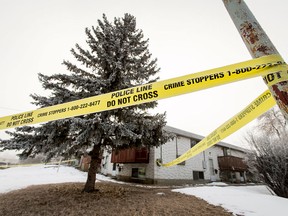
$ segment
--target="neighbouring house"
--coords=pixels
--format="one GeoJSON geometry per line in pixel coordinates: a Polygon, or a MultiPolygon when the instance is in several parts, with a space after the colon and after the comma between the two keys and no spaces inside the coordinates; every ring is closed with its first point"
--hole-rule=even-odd
{"type": "MultiPolygon", "coordinates": [[[[91,160],[91,156],[87,153],[89,152],[87,151],[85,152],[81,155],[80,160],[75,160],[73,163],[73,165],[78,167],[81,170],[85,172],[88,172],[90,165],[91,160]]],[[[101,165],[101,159],[99,159],[98,162],[97,172],[100,172],[101,170],[100,163],[101,165]]]]}
{"type": "Polygon", "coordinates": [[[1,162],[0,160],[0,169],[3,168],[8,167],[9,163],[5,162],[1,162]]]}
{"type": "Polygon", "coordinates": [[[159,159],[164,163],[170,162],[184,153],[205,137],[169,126],[165,126],[165,130],[174,134],[175,138],[159,147],[143,148],[133,148],[122,150],[115,152],[104,151],[101,166],[101,174],[112,176],[120,180],[145,183],[154,184],[188,184],[200,182],[216,181],[235,182],[247,182],[247,176],[248,168],[244,161],[248,150],[224,142],[220,142],[199,154],[177,165],[170,167],[162,167],[157,165],[156,160],[159,159]]]}
{"type": "Polygon", "coordinates": [[[81,170],[87,172],[89,168],[91,160],[91,158],[86,151],[81,157],[79,164],[80,171],[81,170]]]}

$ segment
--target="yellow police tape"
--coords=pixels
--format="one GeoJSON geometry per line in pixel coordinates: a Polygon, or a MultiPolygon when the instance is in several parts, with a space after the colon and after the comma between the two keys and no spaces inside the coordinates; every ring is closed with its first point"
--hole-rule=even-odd
{"type": "Polygon", "coordinates": [[[263,93],[245,108],[220,126],[206,137],[190,149],[179,157],[172,161],[164,164],[162,164],[160,160],[155,162],[160,166],[168,167],[175,165],[184,161],[200,153],[210,147],[214,145],[223,139],[227,137],[245,125],[259,116],[264,113],[275,105],[276,103],[272,96],[271,91],[267,90],[263,93]]]}
{"type": "MultiPolygon", "coordinates": [[[[267,111],[275,105],[276,103],[272,97],[271,91],[267,90],[257,98],[245,108],[237,114],[224,123],[202,140],[186,152],[174,160],[163,165],[159,159],[156,160],[157,165],[167,167],[171,166],[176,165],[190,158],[195,156],[210,147],[216,144],[233,133],[241,128],[267,111]]],[[[282,64],[279,71],[272,74],[266,74],[263,78],[267,86],[271,86],[277,83],[288,80],[288,68],[287,64],[282,64]]]]}
{"type": "Polygon", "coordinates": [[[74,159],[70,160],[58,161],[52,162],[42,163],[26,164],[13,164],[1,165],[0,168],[4,168],[17,167],[29,166],[44,165],[59,165],[67,163],[76,161],[76,159],[74,159]]]}
{"type": "MultiPolygon", "coordinates": [[[[86,114],[99,112],[149,102],[205,89],[233,82],[271,73],[282,74],[281,72],[285,63],[280,55],[270,55],[255,59],[205,71],[191,74],[157,82],[120,90],[113,92],[57,105],[41,108],[36,110],[3,117],[0,118],[0,130],[10,128],[27,125],[50,121],[77,116],[86,114]]],[[[274,76],[272,81],[272,77],[267,77],[267,82],[273,82],[279,78],[274,76]]]]}

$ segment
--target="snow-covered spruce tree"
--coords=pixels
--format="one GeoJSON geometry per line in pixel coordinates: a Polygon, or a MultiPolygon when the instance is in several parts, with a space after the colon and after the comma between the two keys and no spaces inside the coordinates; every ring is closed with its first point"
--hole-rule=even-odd
{"type": "MultiPolygon", "coordinates": [[[[67,73],[48,76],[39,73],[39,79],[45,89],[53,93],[48,97],[40,96],[36,94],[32,95],[34,102],[37,106],[44,107],[102,94],[122,89],[156,81],[156,75],[159,71],[156,59],[152,59],[148,49],[148,40],[144,40],[143,31],[136,28],[136,18],[129,14],[125,14],[123,18],[115,18],[111,24],[104,13],[103,20],[98,20],[98,26],[91,29],[86,28],[88,49],[84,50],[77,44],[71,51],[78,64],[74,64],[68,61],[62,62],[68,69],[67,73]]],[[[86,149],[90,149],[91,163],[89,168],[87,181],[83,191],[88,192],[94,191],[95,187],[96,173],[103,148],[109,147],[115,150],[129,147],[152,146],[158,146],[166,142],[170,137],[163,129],[166,123],[164,114],[151,115],[146,111],[157,106],[157,102],[150,102],[144,104],[98,113],[49,122],[36,127],[28,126],[17,128],[15,132],[9,132],[11,139],[3,141],[1,145],[6,149],[16,149],[23,150],[20,156],[24,158],[41,153],[45,153],[47,160],[58,155],[68,158],[86,149]]]]}
{"type": "Polygon", "coordinates": [[[258,124],[252,132],[247,133],[246,139],[252,148],[252,151],[249,157],[248,166],[253,170],[257,170],[262,180],[279,196],[283,197],[288,198],[288,133],[286,121],[284,117],[279,110],[275,107],[263,115],[258,119],[258,124]]]}

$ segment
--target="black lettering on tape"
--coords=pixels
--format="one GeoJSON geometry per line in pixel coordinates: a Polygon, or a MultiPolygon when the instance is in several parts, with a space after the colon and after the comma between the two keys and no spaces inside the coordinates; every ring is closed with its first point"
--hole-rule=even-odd
{"type": "Polygon", "coordinates": [[[21,120],[20,124],[22,125],[23,124],[28,124],[33,122],[34,121],[34,117],[30,118],[29,118],[21,120]]]}
{"type": "Polygon", "coordinates": [[[271,93],[269,92],[267,92],[267,93],[255,101],[254,100],[254,105],[257,107],[260,105],[266,100],[271,97],[271,93]]]}
{"type": "Polygon", "coordinates": [[[200,83],[204,81],[208,81],[215,80],[221,78],[225,77],[224,76],[224,72],[220,72],[218,73],[212,74],[204,76],[188,79],[186,80],[186,84],[188,85],[200,83]]]}
{"type": "Polygon", "coordinates": [[[136,102],[144,101],[145,100],[154,98],[158,97],[158,91],[156,90],[154,91],[152,91],[139,94],[133,96],[133,101],[136,102]]]}
{"type": "Polygon", "coordinates": [[[140,86],[136,88],[136,92],[141,92],[145,91],[152,90],[152,84],[151,84],[144,86],[140,86]]]}
{"type": "Polygon", "coordinates": [[[20,115],[15,115],[11,117],[11,121],[16,121],[14,120],[22,119],[24,115],[25,114],[18,114],[20,115]]]}
{"type": "Polygon", "coordinates": [[[243,118],[253,110],[255,109],[254,105],[251,105],[248,107],[241,113],[237,116],[238,120],[241,120],[243,118]]]}
{"type": "Polygon", "coordinates": [[[12,126],[17,126],[21,123],[19,122],[24,120],[22,120],[19,120],[12,122],[12,126]]]}
{"type": "Polygon", "coordinates": [[[37,116],[38,118],[47,116],[48,114],[48,112],[43,112],[45,113],[39,113],[37,116]]]}
{"type": "Polygon", "coordinates": [[[274,81],[275,79],[278,80],[282,78],[282,73],[281,71],[277,71],[277,72],[269,74],[267,74],[267,75],[263,77],[265,83],[268,84],[274,81]]]}
{"type": "Polygon", "coordinates": [[[180,87],[185,86],[185,85],[184,81],[178,81],[180,82],[176,82],[167,84],[164,85],[164,90],[167,90],[176,88],[180,87]]]}
{"type": "Polygon", "coordinates": [[[34,112],[28,112],[30,113],[26,113],[24,114],[24,118],[32,117],[33,113],[34,112]]]}
{"type": "Polygon", "coordinates": [[[129,105],[131,96],[129,96],[124,98],[119,98],[118,101],[118,105],[127,104],[128,103],[129,105]]]}
{"type": "Polygon", "coordinates": [[[116,105],[116,101],[114,100],[110,100],[112,101],[107,101],[107,107],[115,106],[116,105]]]}
{"type": "Polygon", "coordinates": [[[48,115],[54,115],[59,113],[66,112],[66,108],[62,108],[62,109],[53,110],[48,113],[48,115]]]}
{"type": "Polygon", "coordinates": [[[115,92],[112,93],[111,98],[118,97],[126,96],[130,94],[133,94],[134,93],[134,89],[133,88],[131,89],[126,89],[115,92]]]}

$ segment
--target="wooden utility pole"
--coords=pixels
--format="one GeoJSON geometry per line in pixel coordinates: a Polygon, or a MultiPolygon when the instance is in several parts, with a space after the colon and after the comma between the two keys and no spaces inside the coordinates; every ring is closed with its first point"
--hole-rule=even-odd
{"type": "MultiPolygon", "coordinates": [[[[272,43],[269,38],[243,0],[223,0],[225,6],[228,12],[243,40],[252,57],[256,58],[267,55],[275,54],[279,54],[277,50],[272,43]]],[[[268,87],[274,97],[286,120],[288,120],[288,81],[282,81],[268,87]]],[[[282,71],[276,73],[267,75],[263,79],[267,81],[272,78],[279,76],[279,73],[285,73],[282,71]]]]}

